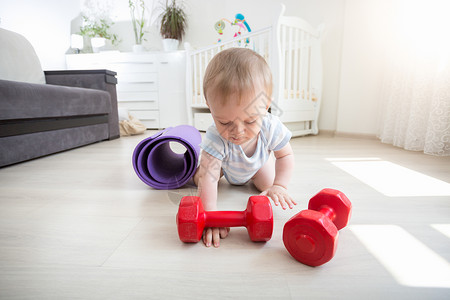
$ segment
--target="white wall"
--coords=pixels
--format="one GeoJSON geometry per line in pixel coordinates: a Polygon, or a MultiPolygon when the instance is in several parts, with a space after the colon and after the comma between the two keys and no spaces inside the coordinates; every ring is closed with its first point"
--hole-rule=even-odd
{"type": "Polygon", "coordinates": [[[32,0],[15,0],[13,1],[0,1],[0,27],[6,29],[14,31],[23,35],[29,40],[34,47],[41,62],[43,69],[48,70],[65,68],[65,63],[64,55],[70,46],[70,24],[72,19],[76,17],[79,12],[79,0],[44,0],[40,1],[32,0]]]}
{"type": "Polygon", "coordinates": [[[376,136],[378,127],[379,103],[380,92],[382,87],[383,73],[385,69],[385,48],[390,46],[390,41],[393,28],[393,21],[395,17],[391,14],[395,10],[396,2],[391,0],[346,0],[345,8],[343,46],[342,53],[336,129],[336,133],[349,133],[376,136]]]}

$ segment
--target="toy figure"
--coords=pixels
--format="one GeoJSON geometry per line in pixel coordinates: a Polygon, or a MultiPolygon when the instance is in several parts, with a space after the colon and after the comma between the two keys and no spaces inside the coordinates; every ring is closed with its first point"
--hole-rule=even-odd
{"type": "Polygon", "coordinates": [[[235,22],[234,20],[233,25],[235,25],[239,26],[239,28],[238,32],[235,33],[234,37],[241,35],[241,31],[240,29],[246,30],[249,32],[251,32],[251,30],[248,24],[245,19],[245,18],[242,14],[238,13],[235,17],[235,22]]]}
{"type": "MultiPolygon", "coordinates": [[[[225,22],[222,20],[220,20],[216,22],[214,28],[215,26],[215,30],[219,33],[218,34],[221,36],[223,35],[223,31],[225,28],[225,22]]],[[[220,37],[219,36],[218,43],[222,42],[221,41],[221,37],[220,37]]]]}

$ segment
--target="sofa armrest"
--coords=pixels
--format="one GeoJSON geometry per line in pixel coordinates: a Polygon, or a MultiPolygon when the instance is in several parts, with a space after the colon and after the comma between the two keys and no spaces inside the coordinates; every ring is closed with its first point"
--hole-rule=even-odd
{"type": "Polygon", "coordinates": [[[117,84],[116,72],[108,70],[102,69],[96,70],[66,70],[48,71],[44,71],[45,76],[47,84],[60,85],[75,87],[89,88],[98,89],[103,89],[103,84],[117,84]]]}
{"type": "Polygon", "coordinates": [[[50,71],[44,71],[46,82],[47,84],[64,86],[85,88],[101,90],[108,92],[111,98],[111,113],[109,117],[109,122],[110,134],[109,139],[114,139],[120,137],[119,127],[116,86],[117,82],[116,73],[115,71],[104,70],[72,70],[50,71]]]}

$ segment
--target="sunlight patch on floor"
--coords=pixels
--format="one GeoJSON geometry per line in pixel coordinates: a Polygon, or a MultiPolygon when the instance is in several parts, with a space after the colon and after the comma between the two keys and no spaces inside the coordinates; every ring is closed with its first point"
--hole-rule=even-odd
{"type": "Polygon", "coordinates": [[[440,232],[449,238],[450,238],[450,224],[432,224],[431,227],[440,232]]]}
{"type": "Polygon", "coordinates": [[[431,287],[450,288],[450,264],[444,259],[418,240],[405,230],[398,226],[392,225],[351,225],[350,229],[364,245],[393,276],[399,283],[407,286],[420,287],[431,287]]]}
{"type": "Polygon", "coordinates": [[[326,159],[332,163],[332,164],[348,173],[386,196],[394,197],[417,196],[450,196],[450,184],[432,177],[387,161],[382,160],[375,158],[347,158],[343,159],[337,158],[326,159]]]}

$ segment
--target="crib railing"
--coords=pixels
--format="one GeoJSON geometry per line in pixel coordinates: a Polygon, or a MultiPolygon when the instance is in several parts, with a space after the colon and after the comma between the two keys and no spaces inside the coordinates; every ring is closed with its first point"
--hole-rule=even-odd
{"type": "Polygon", "coordinates": [[[318,39],[317,33],[315,35],[316,30],[309,28],[307,24],[302,24],[302,27],[297,24],[293,24],[301,21],[297,18],[293,19],[294,18],[284,17],[283,22],[280,26],[279,33],[280,46],[282,55],[280,67],[284,73],[282,77],[285,79],[282,88],[285,90],[284,99],[305,99],[312,100],[312,92],[311,71],[313,48],[314,44],[318,39]]]}
{"type": "Polygon", "coordinates": [[[322,76],[321,53],[320,48],[321,27],[317,30],[304,20],[296,17],[281,16],[274,32],[275,37],[274,42],[277,48],[274,52],[274,65],[273,69],[274,75],[274,96],[277,105],[272,108],[273,113],[280,116],[281,120],[286,124],[288,123],[295,135],[314,134],[318,132],[317,124],[320,105],[321,94],[322,76]]]}
{"type": "MultiPolygon", "coordinates": [[[[268,27],[256,31],[239,36],[227,41],[221,42],[215,45],[203,48],[199,50],[192,51],[188,51],[187,62],[187,85],[186,90],[188,105],[191,109],[197,109],[207,108],[204,95],[203,94],[203,82],[205,70],[211,59],[219,52],[232,47],[240,47],[252,49],[264,57],[269,64],[272,56],[271,52],[272,52],[270,43],[272,32],[272,27],[268,27]]],[[[190,114],[190,118],[192,118],[192,114],[190,114]]]]}

